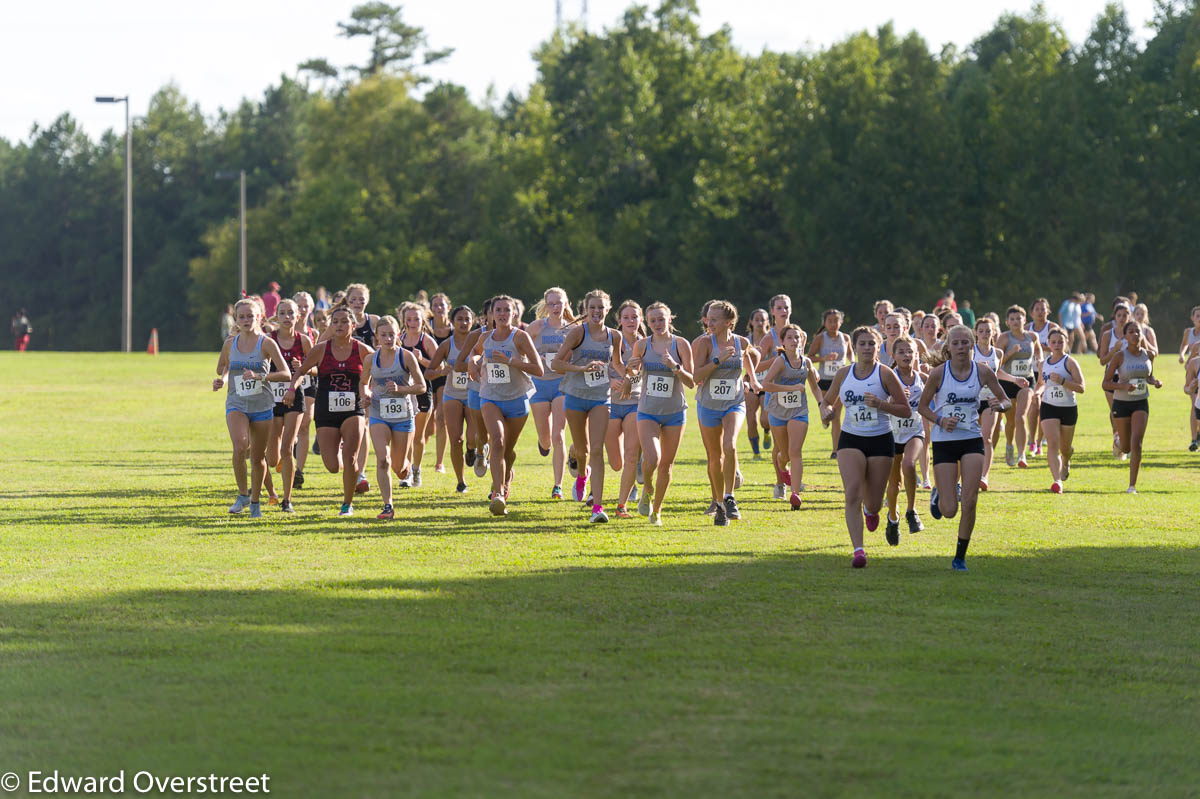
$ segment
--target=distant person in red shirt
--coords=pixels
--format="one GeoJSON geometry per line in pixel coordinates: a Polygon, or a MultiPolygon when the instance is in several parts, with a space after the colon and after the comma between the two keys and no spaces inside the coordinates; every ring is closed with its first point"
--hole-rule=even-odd
{"type": "Polygon", "coordinates": [[[32,331],[32,327],[30,323],[25,309],[21,309],[18,313],[13,316],[11,322],[11,330],[14,340],[14,350],[24,352],[28,347],[32,331]]]}
{"type": "Polygon", "coordinates": [[[947,290],[943,298],[937,301],[934,307],[935,309],[946,308],[953,312],[957,312],[958,308],[955,298],[954,290],[947,290]]]}
{"type": "Polygon", "coordinates": [[[268,284],[268,291],[263,293],[262,298],[265,309],[265,314],[268,319],[274,316],[277,306],[281,299],[279,292],[280,284],[273,281],[268,284]]]}

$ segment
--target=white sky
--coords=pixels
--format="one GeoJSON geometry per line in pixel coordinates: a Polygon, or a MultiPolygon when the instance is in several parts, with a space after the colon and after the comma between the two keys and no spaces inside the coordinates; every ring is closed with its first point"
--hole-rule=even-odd
{"type": "MultiPolygon", "coordinates": [[[[65,110],[94,138],[109,126],[123,132],[123,107],[94,104],[94,95],[131,95],[133,115],[145,114],[150,96],[171,79],[207,114],[236,106],[243,97],[260,98],[263,90],[308,57],[324,57],[338,65],[363,62],[366,46],[337,37],[336,23],[347,18],[356,0],[65,0],[45,5],[19,0],[0,0],[0,136],[14,142],[27,139],[33,123],[45,126],[65,110]]],[[[946,41],[964,46],[989,29],[1003,11],[1027,12],[1032,4],[1018,0],[851,0],[835,3],[812,0],[699,0],[705,33],[729,22],[738,46],[749,52],[823,47],[853,32],[893,20],[899,33],[917,29],[935,52],[946,41]]],[[[493,84],[501,97],[512,88],[522,93],[536,75],[530,52],[553,31],[555,0],[411,0],[403,2],[405,22],[425,28],[432,46],[457,48],[447,63],[429,71],[436,78],[464,85],[478,102],[493,84]]],[[[1081,43],[1105,5],[1104,0],[1045,0],[1048,12],[1062,23],[1072,43],[1081,43]]],[[[594,31],[617,22],[631,0],[589,0],[589,27],[594,31]]],[[[1124,0],[1131,25],[1140,41],[1148,39],[1154,0],[1124,0]]],[[[566,17],[576,17],[581,0],[562,0],[566,17]]]]}

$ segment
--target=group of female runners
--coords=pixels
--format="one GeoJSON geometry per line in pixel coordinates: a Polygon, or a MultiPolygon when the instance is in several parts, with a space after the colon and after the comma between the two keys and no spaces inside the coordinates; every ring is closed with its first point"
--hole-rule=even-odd
{"type": "MultiPolygon", "coordinates": [[[[856,567],[865,567],[864,530],[876,531],[886,505],[885,540],[899,544],[901,486],[909,533],[925,529],[916,506],[917,488],[932,489],[928,512],[935,519],[958,517],[958,543],[952,567],[963,571],[980,492],[988,489],[993,452],[1004,424],[1007,465],[1022,468],[1045,449],[1053,493],[1061,494],[1070,474],[1078,397],[1086,388],[1079,364],[1069,353],[1066,333],[1048,320],[1049,302],[1007,308],[1003,334],[996,314],[984,315],[969,329],[955,312],[914,313],[883,300],[875,305],[876,324],[842,332],[843,313],[829,308],[813,338],[791,320],[792,300],[781,293],[750,315],[745,335],[738,333],[739,311],[728,301],[712,300],[701,311],[702,335],[690,340],[675,332],[675,316],[665,303],[614,305],[605,291],[591,290],[575,308],[562,288],[547,289],[526,326],[522,302],[503,294],[487,300],[479,314],[441,294],[397,307],[395,316],[368,313],[368,287],[356,283],[335,297],[334,307],[313,328],[313,300],[305,291],[282,301],[269,321],[256,297],[241,299],[235,307],[236,330],[224,343],[212,389],[227,387],[226,411],[238,496],[228,512],[262,517],[262,490],[276,501],[271,468],[282,478],[281,512],[293,512],[293,489],[302,487],[310,424],[316,422],[316,451],[328,471],[342,474],[342,516],[353,515],[355,495],[370,492],[365,462],[374,449],[382,521],[394,518],[393,487],[419,488],[427,441],[436,436],[436,472],[448,448],[459,494],[468,491],[464,469],[492,477],[487,506],[495,516],[506,516],[515,478],[518,439],[532,414],[541,456],[551,458],[550,498],[563,499],[564,469],[571,471],[571,498],[589,508],[591,523],[607,523],[605,479],[609,467],[620,474],[613,516],[627,520],[636,512],[658,526],[687,420],[687,394],[692,391],[707,462],[713,524],[743,518],[735,493],[743,482],[736,444],[745,423],[754,456],[770,450],[776,479],[774,497],[803,508],[803,451],[812,403],[827,428],[844,487],[845,517],[856,567]]],[[[1148,388],[1162,386],[1152,372],[1158,345],[1143,307],[1141,323],[1126,298],[1118,297],[1098,343],[1117,457],[1129,457],[1129,493],[1135,493],[1148,414],[1148,388]]],[[[1200,311],[1198,306],[1180,345],[1180,360],[1186,363],[1193,448],[1200,439],[1200,311]]]]}

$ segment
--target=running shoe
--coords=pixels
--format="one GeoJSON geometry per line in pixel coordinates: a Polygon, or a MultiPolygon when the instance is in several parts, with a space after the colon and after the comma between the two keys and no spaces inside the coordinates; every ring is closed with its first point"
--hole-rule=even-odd
{"type": "Polygon", "coordinates": [[[979,487],[981,491],[987,492],[989,487],[987,480],[981,477],[979,487]]]}
{"type": "Polygon", "coordinates": [[[584,472],[579,473],[575,480],[573,487],[573,497],[576,502],[581,502],[584,500],[588,474],[587,470],[582,471],[584,472]]]}
{"type": "Polygon", "coordinates": [[[801,509],[803,499],[797,491],[792,491],[789,500],[790,506],[792,510],[797,510],[801,509]]]}
{"type": "Polygon", "coordinates": [[[473,448],[466,448],[464,456],[464,460],[467,467],[473,467],[476,460],[476,450],[473,448]]]}
{"type": "Polygon", "coordinates": [[[489,504],[489,508],[491,513],[496,516],[503,516],[507,514],[505,498],[497,494],[492,497],[489,504]]]}
{"type": "Polygon", "coordinates": [[[1006,447],[1005,461],[1007,466],[1012,467],[1016,466],[1016,460],[1014,448],[1013,444],[1007,444],[1006,447]]]}
{"type": "Polygon", "coordinates": [[[957,558],[953,558],[951,566],[952,570],[958,571],[965,572],[969,571],[965,563],[965,560],[957,558]]]}
{"type": "Polygon", "coordinates": [[[769,428],[763,431],[762,442],[762,448],[765,450],[770,450],[772,446],[772,438],[771,433],[769,428]]]}
{"type": "Polygon", "coordinates": [[[435,465],[435,473],[442,474],[446,473],[446,469],[444,465],[440,463],[435,465]]]}
{"type": "Polygon", "coordinates": [[[1062,479],[1064,482],[1069,479],[1070,473],[1070,465],[1069,461],[1063,461],[1063,472],[1062,479]]]}
{"type": "Polygon", "coordinates": [[[304,474],[302,470],[297,469],[294,474],[293,485],[293,490],[297,490],[302,488],[304,484],[304,474]]]}
{"type": "Polygon", "coordinates": [[[661,517],[661,512],[657,512],[649,514],[648,520],[651,525],[662,527],[663,525],[661,517]]]}
{"type": "Polygon", "coordinates": [[[313,455],[320,455],[319,440],[314,437],[311,449],[313,455]]]}
{"type": "Polygon", "coordinates": [[[785,486],[792,486],[792,481],[790,469],[782,471],[782,481],[785,486]]]}
{"type": "Polygon", "coordinates": [[[1022,456],[1017,462],[1017,467],[1023,469],[1028,469],[1028,464],[1025,456],[1022,456]]]}
{"type": "Polygon", "coordinates": [[[643,491],[641,498],[639,500],[637,507],[637,512],[643,516],[649,516],[651,508],[649,492],[643,491]]]}
{"type": "Polygon", "coordinates": [[[852,568],[865,568],[867,564],[867,558],[865,552],[861,549],[854,552],[852,560],[852,568]]]}
{"type": "Polygon", "coordinates": [[[549,455],[551,450],[548,448],[544,448],[538,441],[538,449],[539,453],[543,458],[549,455]]]}
{"type": "Polygon", "coordinates": [[[420,467],[415,467],[412,469],[411,480],[411,486],[415,488],[422,486],[421,469],[420,467]]]}
{"type": "Polygon", "coordinates": [[[1129,486],[1124,493],[1136,495],[1138,493],[1135,487],[1133,486],[1129,486]]]}
{"type": "Polygon", "coordinates": [[[412,482],[410,477],[403,478],[397,480],[397,488],[407,489],[412,487],[412,482]]]}
{"type": "Polygon", "coordinates": [[[360,474],[355,490],[355,493],[361,494],[369,492],[369,482],[364,474],[360,474]]]}
{"type": "Polygon", "coordinates": [[[250,503],[248,495],[238,495],[234,504],[229,507],[228,512],[230,514],[239,514],[243,512],[250,503]]]}
{"type": "Polygon", "coordinates": [[[637,485],[635,484],[632,488],[629,496],[627,502],[637,502],[639,494],[637,485]]]}
{"type": "Polygon", "coordinates": [[[568,454],[568,463],[567,461],[568,470],[572,477],[578,477],[578,461],[573,449],[571,449],[568,454]]]}
{"type": "Polygon", "coordinates": [[[1119,434],[1115,433],[1113,435],[1113,440],[1112,453],[1114,458],[1118,457],[1122,454],[1120,445],[1119,434]]]}
{"type": "Polygon", "coordinates": [[[738,470],[735,471],[734,486],[734,490],[740,489],[744,483],[744,478],[739,468],[738,470]]]}
{"type": "Polygon", "coordinates": [[[461,494],[467,492],[468,488],[467,484],[464,482],[457,483],[456,492],[461,494]]]}
{"type": "Polygon", "coordinates": [[[618,505],[614,515],[619,519],[628,519],[633,518],[633,514],[629,513],[625,505],[618,505]]]}
{"type": "Polygon", "coordinates": [[[385,504],[381,512],[375,517],[379,520],[390,520],[394,519],[394,510],[392,504],[385,504]]]}
{"type": "Polygon", "coordinates": [[[712,516],[716,514],[719,506],[718,502],[713,500],[709,507],[705,512],[706,515],[712,516]]]}
{"type": "Polygon", "coordinates": [[[590,523],[594,524],[601,523],[605,523],[609,521],[607,514],[601,509],[592,513],[590,519],[590,523]]]}
{"type": "Polygon", "coordinates": [[[636,469],[636,475],[635,479],[637,484],[644,484],[643,469],[643,458],[641,454],[639,454],[636,469]]]}
{"type": "Polygon", "coordinates": [[[878,513],[869,513],[863,505],[863,512],[866,529],[871,532],[874,532],[878,527],[879,520],[880,518],[878,513]]]}
{"type": "Polygon", "coordinates": [[[1129,457],[1129,453],[1123,452],[1120,453],[1119,459],[1122,461],[1127,461],[1129,457]]]}
{"type": "Polygon", "coordinates": [[[249,506],[249,514],[250,518],[262,518],[263,516],[261,505],[260,503],[251,502],[249,506]]]}
{"type": "Polygon", "coordinates": [[[775,485],[773,496],[773,499],[778,500],[782,500],[786,498],[787,494],[785,486],[781,483],[775,485]]]}
{"type": "Polygon", "coordinates": [[[343,517],[353,516],[353,509],[352,504],[342,504],[339,511],[338,516],[343,517]]]}
{"type": "Polygon", "coordinates": [[[713,516],[713,523],[717,526],[728,526],[728,518],[725,506],[721,503],[714,502],[716,510],[713,516]]]}
{"type": "Polygon", "coordinates": [[[906,511],[906,519],[910,534],[918,533],[924,530],[923,524],[915,510],[906,511]]]}
{"type": "Polygon", "coordinates": [[[286,513],[294,513],[295,511],[291,501],[289,500],[283,500],[280,505],[280,511],[286,513]]]}
{"type": "Polygon", "coordinates": [[[939,506],[939,493],[936,487],[931,490],[930,507],[930,515],[935,519],[941,520],[943,516],[939,506]]]}
{"type": "Polygon", "coordinates": [[[927,491],[932,490],[932,485],[926,478],[922,484],[922,489],[927,491]]]}
{"type": "Polygon", "coordinates": [[[735,497],[731,495],[725,498],[724,503],[727,518],[731,520],[741,520],[741,515],[735,497]]]}
{"type": "Polygon", "coordinates": [[[553,488],[550,495],[550,500],[559,500],[563,499],[563,492],[561,487],[556,485],[553,488]]]}
{"type": "Polygon", "coordinates": [[[834,460],[838,459],[837,458],[837,453],[838,452],[834,451],[830,453],[829,459],[834,460]]]}
{"type": "Polygon", "coordinates": [[[900,533],[899,526],[899,519],[892,520],[889,515],[885,527],[885,539],[890,546],[898,546],[900,533]]]}
{"type": "Polygon", "coordinates": [[[474,462],[473,469],[475,475],[482,478],[487,474],[488,468],[488,447],[486,444],[476,455],[474,462]]]}
{"type": "Polygon", "coordinates": [[[1192,440],[1188,448],[1189,452],[1195,452],[1200,449],[1200,437],[1192,440]]]}
{"type": "Polygon", "coordinates": [[[268,498],[268,505],[277,505],[280,501],[278,495],[271,494],[268,498]]]}
{"type": "Polygon", "coordinates": [[[1063,489],[1061,483],[1058,481],[1054,481],[1049,489],[1051,493],[1059,494],[1063,494],[1063,489]]]}

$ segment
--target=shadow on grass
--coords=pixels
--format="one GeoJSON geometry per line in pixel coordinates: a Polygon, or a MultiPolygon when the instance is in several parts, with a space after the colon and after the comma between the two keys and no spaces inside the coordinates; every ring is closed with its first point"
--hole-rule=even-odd
{"type": "Polygon", "coordinates": [[[741,552],[675,553],[670,557],[724,557],[723,562],[566,569],[471,579],[413,578],[387,574],[286,589],[138,590],[67,600],[0,602],[1,688],[6,696],[0,755],[10,768],[114,769],[131,765],[181,774],[197,768],[273,774],[282,795],[504,794],[509,795],[788,795],[802,779],[822,787],[816,794],[954,795],[1020,785],[1023,793],[1093,795],[1102,784],[1124,792],[1188,792],[1200,775],[1190,751],[1200,728],[1194,704],[1200,606],[1195,601],[1200,549],[1074,548],[1043,556],[971,558],[972,574],[950,573],[946,558],[882,555],[864,571],[851,571],[846,555],[809,551],[757,558],[741,552]],[[952,791],[941,780],[957,772],[952,791]]]}

